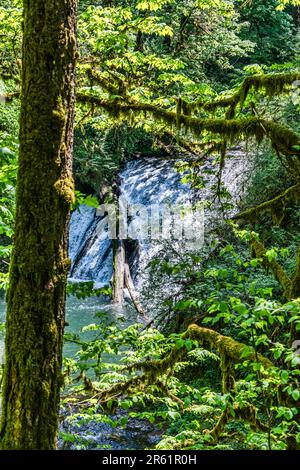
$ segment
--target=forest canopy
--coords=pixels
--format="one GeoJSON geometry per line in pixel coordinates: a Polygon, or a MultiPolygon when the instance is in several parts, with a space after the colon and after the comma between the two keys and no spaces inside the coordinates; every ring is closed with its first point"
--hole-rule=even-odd
{"type": "Polygon", "coordinates": [[[5,336],[5,356],[0,381],[2,399],[0,449],[110,449],[227,450],[300,450],[299,408],[300,256],[300,0],[83,0],[40,0],[34,1],[0,0],[0,291],[6,299],[6,321],[0,329],[0,353],[5,336]],[[163,190],[172,197],[177,190],[177,177],[194,209],[205,199],[205,242],[189,248],[173,240],[156,244],[156,250],[138,239],[100,241],[94,227],[105,227],[95,208],[117,201],[120,194],[140,194],[147,205],[156,190],[158,202],[163,190]],[[131,426],[149,426],[153,441],[126,441],[131,426]],[[89,250],[93,253],[82,279],[72,276],[89,250]],[[100,304],[92,324],[79,312],[95,303],[100,304]],[[80,331],[71,331],[75,322],[74,305],[81,322],[80,331]],[[124,429],[125,444],[119,444],[115,429],[124,429]],[[107,270],[112,276],[99,278],[107,270]],[[160,186],[153,185],[158,174],[160,186]],[[97,278],[92,275],[97,264],[97,278]]]}

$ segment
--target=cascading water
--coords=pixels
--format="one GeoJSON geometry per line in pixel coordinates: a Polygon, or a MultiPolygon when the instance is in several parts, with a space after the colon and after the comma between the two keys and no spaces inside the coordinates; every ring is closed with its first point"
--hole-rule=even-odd
{"type": "MultiPolygon", "coordinates": [[[[79,210],[74,211],[71,218],[69,252],[72,263],[70,279],[81,281],[94,281],[97,286],[102,286],[110,282],[113,272],[113,261],[112,244],[110,238],[106,219],[98,215],[95,209],[82,205],[79,210]]],[[[172,162],[149,158],[126,163],[124,170],[120,174],[121,182],[120,193],[128,204],[140,204],[148,208],[153,205],[160,204],[180,205],[189,203],[192,196],[191,191],[188,186],[181,183],[181,175],[174,170],[172,162]]],[[[90,449],[104,449],[110,446],[114,449],[139,449],[153,447],[159,439],[160,431],[145,421],[131,418],[126,428],[114,429],[105,423],[91,422],[78,428],[76,422],[71,430],[67,427],[65,431],[79,435],[87,444],[90,449]]],[[[67,303],[67,319],[70,325],[67,329],[78,334],[82,327],[94,321],[94,314],[100,310],[105,311],[113,318],[122,314],[127,324],[134,323],[136,319],[136,313],[128,304],[123,306],[112,306],[107,300],[98,298],[86,299],[77,299],[71,296],[67,303]]],[[[245,152],[237,151],[228,160],[223,172],[225,183],[228,189],[234,197],[237,202],[247,179],[247,173],[245,169],[245,152]]],[[[136,278],[136,286],[140,288],[144,267],[160,248],[159,243],[139,238],[139,267],[136,278]]],[[[68,356],[76,354],[77,347],[66,343],[64,354],[68,356]]],[[[0,322],[4,321],[5,311],[5,302],[0,300],[0,322]]],[[[3,363],[3,340],[0,336],[0,363],[3,363]]],[[[135,228],[137,219],[133,216],[130,221],[131,228],[135,228]]],[[[209,189],[201,194],[202,199],[209,198],[209,189]]],[[[72,443],[69,448],[77,448],[72,443]]]]}
{"type": "Polygon", "coordinates": [[[107,229],[106,220],[98,216],[95,209],[87,206],[82,206],[72,214],[70,227],[69,248],[69,252],[72,263],[70,275],[70,279],[76,281],[94,281],[96,286],[100,287],[109,283],[112,276],[112,265],[113,261],[112,256],[112,248],[107,229]]]}
{"type": "MultiPolygon", "coordinates": [[[[96,210],[86,206],[82,206],[72,214],[70,232],[70,257],[72,261],[72,267],[70,275],[71,280],[88,280],[95,281],[96,285],[106,285],[111,279],[113,272],[112,246],[108,230],[107,219],[97,215],[96,210]]],[[[171,162],[149,158],[126,163],[125,169],[120,174],[121,182],[120,191],[122,198],[130,206],[142,205],[146,208],[159,204],[168,204],[177,205],[189,202],[191,194],[188,186],[181,183],[181,175],[174,170],[171,162]]],[[[151,257],[154,247],[141,237],[139,244],[140,260],[151,257]]],[[[132,216],[129,226],[132,231],[136,232],[135,222],[139,219],[132,216]]]]}
{"type": "MultiPolygon", "coordinates": [[[[189,186],[181,182],[182,176],[174,168],[174,162],[167,160],[160,160],[156,158],[144,158],[127,163],[119,176],[121,181],[120,194],[123,200],[130,206],[140,205],[149,210],[155,205],[174,206],[186,205],[192,202],[193,196],[189,186]]],[[[70,255],[72,262],[70,278],[76,280],[90,280],[95,282],[97,286],[102,286],[110,282],[113,272],[113,262],[112,245],[109,235],[107,219],[97,215],[96,210],[86,206],[82,206],[72,214],[70,234],[70,255]]],[[[247,173],[245,169],[245,150],[230,150],[223,173],[223,179],[226,187],[233,197],[233,203],[237,203],[244,189],[247,179],[247,173]]],[[[133,214],[129,221],[129,231],[135,234],[139,247],[139,272],[143,273],[143,269],[161,248],[161,243],[138,236],[138,230],[139,218],[133,214]]],[[[206,188],[200,192],[200,196],[203,200],[211,198],[211,187],[213,178],[210,179],[206,188]]],[[[142,280],[137,276],[136,283],[138,287],[142,280]]],[[[211,163],[207,163],[206,169],[212,169],[211,163]]]]}

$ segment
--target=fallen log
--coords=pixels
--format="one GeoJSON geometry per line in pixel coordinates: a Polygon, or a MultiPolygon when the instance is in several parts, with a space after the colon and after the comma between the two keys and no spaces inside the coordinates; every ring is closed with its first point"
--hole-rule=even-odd
{"type": "Polygon", "coordinates": [[[125,263],[124,268],[124,276],[125,286],[128,290],[129,294],[134,306],[137,311],[146,321],[150,321],[149,317],[146,314],[142,306],[139,301],[139,297],[135,289],[130,272],[130,269],[128,263],[125,263]]]}
{"type": "Polygon", "coordinates": [[[113,280],[113,303],[119,304],[123,302],[124,298],[124,282],[125,260],[125,250],[123,240],[113,240],[113,252],[114,258],[113,265],[114,269],[113,280]]]}

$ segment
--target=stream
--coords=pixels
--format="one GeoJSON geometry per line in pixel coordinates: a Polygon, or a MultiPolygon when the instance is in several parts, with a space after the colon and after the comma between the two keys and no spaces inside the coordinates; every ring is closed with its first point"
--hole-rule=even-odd
{"type": "MultiPolygon", "coordinates": [[[[71,218],[69,244],[69,255],[72,261],[70,276],[71,282],[94,281],[95,288],[109,284],[113,273],[112,266],[113,262],[112,245],[104,218],[98,215],[95,209],[87,206],[82,206],[73,213],[71,218]]],[[[161,161],[150,158],[140,161],[128,162],[120,175],[121,183],[120,191],[129,203],[149,206],[156,203],[174,204],[183,203],[189,199],[189,188],[181,183],[181,177],[173,168],[171,162],[161,161]]],[[[62,423],[62,431],[72,434],[76,434],[81,443],[68,443],[65,447],[61,441],[60,448],[75,449],[84,443],[84,447],[90,449],[114,449],[118,450],[139,449],[153,447],[159,441],[161,432],[146,420],[129,419],[125,428],[119,426],[115,428],[107,424],[92,421],[79,427],[75,423],[70,426],[62,423]]],[[[67,298],[66,313],[67,324],[66,332],[79,333],[84,326],[95,322],[95,314],[100,311],[106,313],[108,319],[115,320],[122,317],[124,327],[140,321],[133,306],[128,301],[121,306],[112,305],[106,298],[92,297],[84,299],[78,299],[72,295],[67,298]]],[[[152,246],[141,239],[139,243],[139,262],[141,266],[154,255],[152,246]]],[[[74,357],[79,348],[76,344],[66,342],[64,346],[64,357],[74,357]]],[[[5,301],[0,299],[0,324],[5,318],[5,301]]],[[[0,335],[0,358],[3,363],[4,344],[3,339],[0,335]]],[[[113,418],[117,419],[125,415],[125,411],[118,411],[113,418]]],[[[136,223],[133,216],[132,224],[136,223]]]]}
{"type": "MultiPolygon", "coordinates": [[[[112,243],[109,236],[107,220],[90,207],[82,206],[72,214],[70,229],[69,252],[72,263],[70,274],[70,281],[94,281],[96,288],[109,284],[113,273],[113,262],[112,243]]],[[[154,204],[185,204],[190,202],[191,192],[188,186],[181,183],[181,175],[174,170],[172,162],[148,158],[127,163],[120,174],[121,185],[120,192],[129,204],[141,204],[149,207],[154,204]]],[[[159,441],[161,432],[146,421],[131,418],[125,428],[119,427],[115,428],[107,424],[91,422],[79,428],[76,424],[67,429],[62,425],[63,431],[70,433],[75,433],[80,436],[88,449],[142,449],[152,447],[159,441]]],[[[95,322],[95,313],[105,311],[108,317],[115,320],[123,316],[124,327],[137,322],[137,312],[127,300],[122,306],[112,305],[107,299],[96,297],[81,299],[71,296],[67,300],[66,314],[68,325],[65,331],[79,333],[82,327],[95,322]]],[[[238,150],[231,153],[235,158],[229,158],[224,170],[224,178],[229,190],[238,197],[239,189],[245,185],[245,153],[238,150]]],[[[157,251],[157,246],[151,242],[138,238],[138,257],[132,261],[133,276],[137,290],[141,288],[143,268],[153,257],[157,251]]],[[[67,342],[64,347],[64,355],[68,357],[74,356],[78,350],[78,346],[67,342]]],[[[0,324],[5,320],[5,301],[0,298],[0,324]]],[[[4,349],[3,336],[0,332],[0,363],[3,363],[3,355],[4,349]]],[[[72,449],[79,448],[73,443],[69,443],[67,448],[72,449]]],[[[130,224],[135,228],[136,219],[133,215],[130,224]]],[[[120,411],[115,415],[116,419],[125,412],[120,411]]]]}
{"type": "MultiPolygon", "coordinates": [[[[70,278],[71,282],[86,281],[94,281],[95,288],[109,284],[113,273],[112,266],[113,262],[112,243],[109,236],[108,226],[103,216],[98,215],[95,209],[86,206],[82,206],[73,213],[71,219],[69,252],[72,263],[70,278]]],[[[181,183],[181,176],[174,170],[171,162],[150,158],[139,161],[128,162],[120,175],[120,193],[128,204],[141,205],[147,208],[155,204],[181,204],[189,201],[190,193],[188,186],[181,183]]],[[[62,429],[70,433],[74,433],[81,438],[88,449],[103,449],[110,448],[118,450],[153,448],[160,439],[161,431],[147,421],[130,418],[125,428],[120,427],[114,428],[108,424],[91,422],[79,428],[74,424],[68,429],[62,429]]],[[[126,302],[121,306],[116,306],[102,299],[96,298],[81,300],[70,297],[67,303],[67,320],[70,325],[66,331],[79,332],[83,326],[94,322],[93,316],[98,310],[105,311],[109,318],[114,319],[122,317],[124,327],[141,321],[130,302],[126,302]]],[[[133,272],[137,289],[142,282],[139,273],[155,253],[155,245],[142,238],[138,238],[138,256],[133,262],[133,272]]],[[[76,353],[77,346],[66,343],[64,353],[67,357],[76,353]]],[[[133,216],[130,223],[132,229],[136,232],[138,218],[133,216]]],[[[118,419],[127,413],[123,411],[117,411],[113,419],[118,419]]],[[[74,448],[73,443],[67,448],[74,448]]]]}

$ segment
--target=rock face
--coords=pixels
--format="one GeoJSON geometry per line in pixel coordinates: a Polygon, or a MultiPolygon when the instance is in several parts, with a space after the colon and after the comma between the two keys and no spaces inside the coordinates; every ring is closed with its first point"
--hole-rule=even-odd
{"type": "MultiPolygon", "coordinates": [[[[172,162],[154,158],[144,158],[127,163],[124,169],[120,174],[120,194],[125,204],[140,205],[150,213],[153,206],[157,205],[166,207],[171,206],[184,206],[192,203],[195,198],[195,191],[190,189],[189,185],[181,183],[182,176],[175,170],[172,162]]],[[[101,286],[109,283],[113,273],[113,260],[112,245],[108,229],[107,218],[98,216],[95,209],[86,206],[82,206],[72,214],[70,233],[70,255],[72,262],[71,279],[80,280],[90,280],[101,286]]],[[[223,173],[223,185],[232,196],[231,203],[233,207],[228,214],[234,213],[243,195],[247,185],[249,169],[251,164],[244,148],[229,149],[223,173]]],[[[128,218],[129,235],[134,235],[137,240],[134,259],[130,259],[132,269],[137,287],[141,288],[144,282],[142,274],[148,264],[162,248],[163,244],[160,240],[151,240],[139,235],[139,218],[137,214],[138,210],[128,218]]],[[[213,188],[216,183],[216,178],[208,173],[217,168],[209,161],[202,167],[208,181],[205,189],[197,191],[196,196],[197,200],[211,201],[213,188]]],[[[214,225],[214,218],[220,218],[220,207],[215,200],[213,210],[204,213],[205,230],[214,225]]],[[[181,245],[180,241],[173,246],[179,251],[186,248],[185,244],[181,245]]],[[[199,248],[199,244],[195,248],[199,248]]]]}

